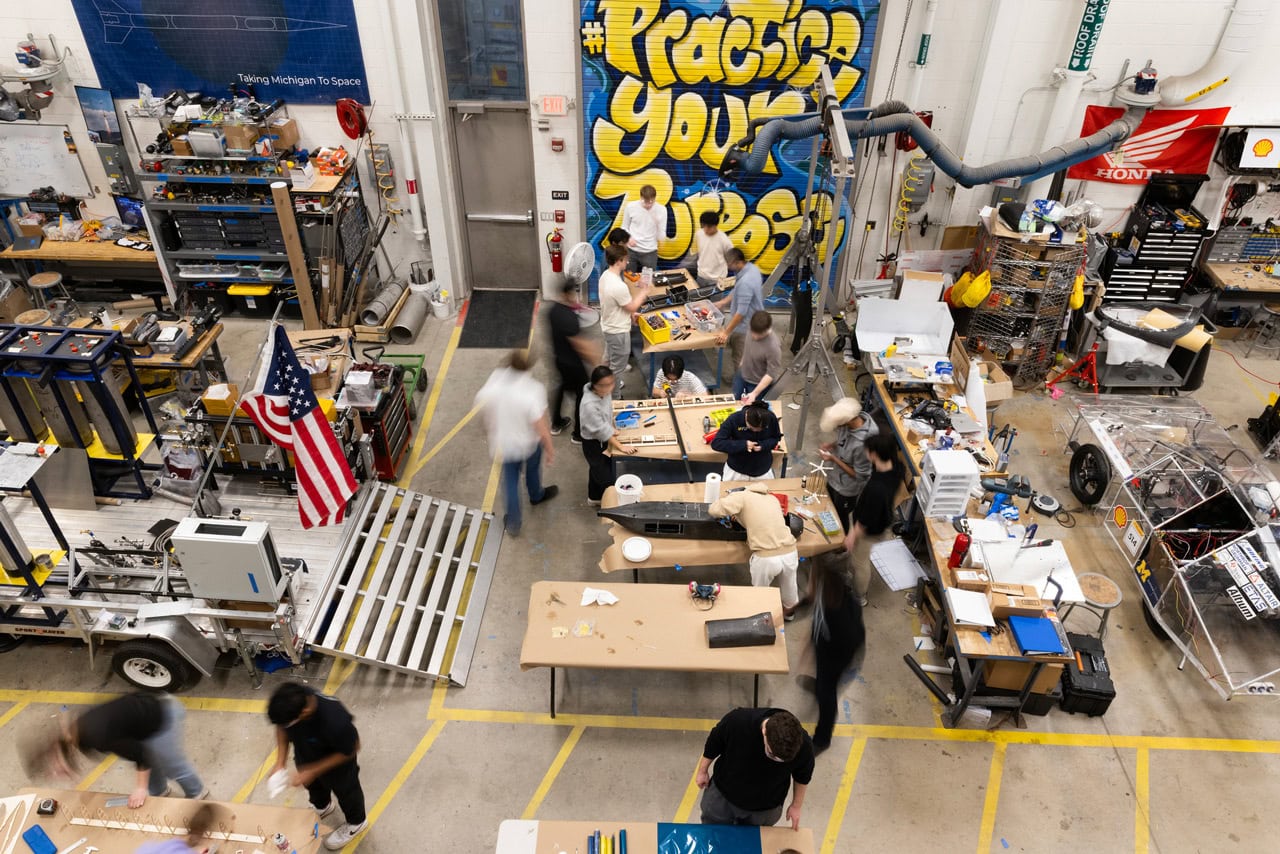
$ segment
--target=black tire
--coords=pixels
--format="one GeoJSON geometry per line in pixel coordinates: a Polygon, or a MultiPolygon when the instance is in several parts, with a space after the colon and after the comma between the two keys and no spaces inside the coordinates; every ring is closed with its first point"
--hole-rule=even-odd
{"type": "Polygon", "coordinates": [[[7,653],[17,648],[23,644],[25,638],[21,636],[6,634],[0,634],[0,653],[7,653]]]}
{"type": "Polygon", "coordinates": [[[418,407],[415,399],[411,396],[407,398],[407,412],[408,418],[411,423],[416,423],[418,414],[418,407]]]}
{"type": "Polygon", "coordinates": [[[416,382],[415,384],[418,391],[426,391],[429,384],[429,378],[425,368],[420,368],[417,373],[416,382]]]}
{"type": "Polygon", "coordinates": [[[1150,608],[1144,602],[1141,609],[1146,623],[1149,629],[1155,638],[1162,642],[1168,642],[1170,639],[1168,634],[1162,626],[1155,619],[1151,612],[1150,608]]]}
{"type": "Polygon", "coordinates": [[[1085,506],[1095,506],[1101,499],[1111,479],[1111,466],[1101,449],[1094,444],[1083,444],[1076,449],[1072,456],[1069,466],[1069,478],[1070,488],[1074,496],[1085,506]]]}
{"type": "Polygon", "coordinates": [[[165,642],[145,639],[123,642],[112,655],[112,670],[126,681],[138,688],[149,691],[177,692],[198,680],[198,674],[187,661],[165,642]]]}

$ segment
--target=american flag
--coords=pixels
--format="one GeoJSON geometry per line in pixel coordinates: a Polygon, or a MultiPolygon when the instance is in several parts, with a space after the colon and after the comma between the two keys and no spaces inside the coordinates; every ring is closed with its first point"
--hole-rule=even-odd
{"type": "Polygon", "coordinates": [[[240,407],[280,448],[294,451],[300,516],[303,527],[308,528],[342,521],[347,502],[356,491],[356,483],[339,443],[312,390],[309,374],[301,367],[282,326],[275,326],[273,349],[262,386],[241,401],[240,407]]]}

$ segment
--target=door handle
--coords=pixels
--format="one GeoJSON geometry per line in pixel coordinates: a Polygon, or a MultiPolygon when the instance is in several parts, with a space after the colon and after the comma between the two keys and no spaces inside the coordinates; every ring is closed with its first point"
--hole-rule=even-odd
{"type": "Polygon", "coordinates": [[[470,213],[466,214],[467,221],[476,222],[488,222],[534,225],[534,214],[532,210],[527,210],[525,214],[474,214],[470,213]]]}

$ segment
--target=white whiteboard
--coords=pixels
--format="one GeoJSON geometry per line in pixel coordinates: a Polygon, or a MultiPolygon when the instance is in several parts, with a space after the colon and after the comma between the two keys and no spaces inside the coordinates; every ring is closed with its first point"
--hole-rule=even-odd
{"type": "Polygon", "coordinates": [[[53,186],[58,192],[71,196],[87,197],[92,195],[89,180],[77,154],[67,150],[63,132],[70,131],[67,125],[10,123],[0,123],[0,196],[22,197],[39,187],[53,186]]]}

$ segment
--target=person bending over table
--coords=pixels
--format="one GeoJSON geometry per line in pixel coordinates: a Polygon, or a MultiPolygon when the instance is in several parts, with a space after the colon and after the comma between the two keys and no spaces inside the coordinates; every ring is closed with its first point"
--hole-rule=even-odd
{"type": "Polygon", "coordinates": [[[721,425],[711,443],[712,450],[728,455],[721,475],[724,481],[738,481],[774,478],[772,453],[782,439],[781,427],[777,418],[764,403],[753,403],[731,414],[721,425]]]}
{"type": "Polygon", "coordinates": [[[733,384],[733,395],[747,405],[766,398],[781,375],[781,343],[773,331],[771,314],[761,309],[752,315],[739,369],[735,374],[733,384]]]}
{"type": "Polygon", "coordinates": [[[744,253],[740,249],[734,248],[725,253],[728,268],[735,278],[733,289],[728,295],[715,304],[722,312],[729,308],[729,319],[724,330],[717,335],[716,341],[720,346],[729,343],[734,370],[738,370],[743,354],[746,325],[755,312],[764,309],[762,273],[757,266],[746,261],[744,253]]]}
{"type": "Polygon", "coordinates": [[[796,717],[787,710],[776,708],[737,708],[725,715],[708,734],[695,776],[696,785],[704,791],[701,801],[701,823],[706,824],[772,826],[781,818],[788,790],[794,781],[794,791],[786,815],[793,830],[798,830],[806,791],[814,770],[814,750],[810,738],[796,717]]]}
{"type": "Polygon", "coordinates": [[[776,577],[779,581],[780,593],[785,621],[792,620],[799,603],[797,580],[798,560],[797,542],[790,529],[778,501],[763,483],[750,483],[744,487],[726,492],[708,507],[708,514],[714,517],[732,517],[746,530],[748,545],[750,549],[749,568],[752,586],[769,587],[776,577]]]}
{"type": "Polygon", "coordinates": [[[877,423],[862,410],[861,404],[854,398],[844,397],[825,409],[820,417],[820,428],[826,434],[834,433],[835,440],[821,445],[818,452],[822,459],[832,464],[833,468],[827,477],[827,490],[844,530],[850,531],[850,517],[857,499],[871,476],[872,466],[865,452],[865,441],[880,432],[877,423]]]}
{"type": "Polygon", "coordinates": [[[865,607],[873,569],[870,554],[873,546],[894,536],[892,525],[896,493],[903,477],[904,467],[897,454],[897,443],[893,437],[885,434],[877,434],[866,439],[864,444],[872,469],[871,476],[859,496],[851,516],[852,525],[845,539],[845,545],[849,552],[854,581],[854,589],[860,604],[865,607]]]}
{"type": "Polygon", "coordinates": [[[691,371],[686,370],[684,359],[677,355],[665,357],[661,365],[661,378],[656,378],[652,390],[652,397],[661,399],[666,397],[664,386],[669,385],[675,400],[707,394],[707,388],[700,378],[691,371]]]}
{"type": "Polygon", "coordinates": [[[816,655],[816,677],[812,686],[818,702],[819,715],[813,738],[814,754],[820,754],[830,746],[836,714],[839,682],[858,651],[865,644],[865,631],[861,606],[842,572],[836,569],[836,562],[824,555],[811,561],[807,599],[814,603],[811,635],[816,655]]]}
{"type": "Polygon", "coordinates": [[[614,416],[612,409],[612,394],[616,381],[612,370],[606,366],[598,366],[592,372],[589,383],[582,390],[579,418],[583,437],[582,450],[588,465],[588,501],[594,505],[599,505],[605,491],[614,481],[613,459],[605,454],[606,447],[620,453],[630,455],[637,453],[637,449],[620,443],[616,436],[614,416]]]}

